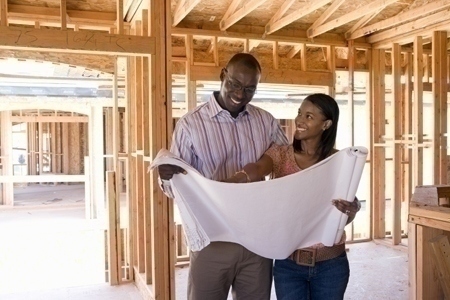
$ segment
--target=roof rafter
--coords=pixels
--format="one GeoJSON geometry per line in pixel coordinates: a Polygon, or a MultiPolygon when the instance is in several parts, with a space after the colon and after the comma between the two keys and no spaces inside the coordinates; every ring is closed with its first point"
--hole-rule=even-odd
{"type": "Polygon", "coordinates": [[[308,30],[310,29],[314,29],[321,25],[338,9],[345,0],[333,0],[333,1],[329,7],[326,10],[313,24],[308,30]]]}
{"type": "Polygon", "coordinates": [[[352,33],[360,28],[366,24],[376,16],[382,9],[381,9],[376,12],[372,14],[367,14],[369,15],[364,16],[357,22],[344,34],[347,36],[351,36],[352,33]]]}
{"type": "MultiPolygon", "coordinates": [[[[397,36],[404,35],[405,32],[409,34],[416,30],[419,30],[426,27],[440,22],[448,19],[449,11],[450,13],[450,8],[439,12],[407,23],[385,31],[367,37],[367,41],[370,43],[375,43],[380,42],[384,40],[391,39],[397,36]]],[[[450,20],[448,22],[450,25],[450,20]]]]}
{"type": "Polygon", "coordinates": [[[360,8],[355,10],[350,13],[328,22],[314,29],[307,29],[307,36],[310,38],[314,37],[345,24],[357,19],[368,14],[374,13],[381,8],[389,5],[398,1],[399,0],[378,0],[360,8]]]}
{"type": "Polygon", "coordinates": [[[266,1],[268,0],[250,0],[252,1],[245,2],[245,4],[239,9],[226,18],[223,18],[220,22],[220,31],[224,31],[240,20],[266,1]]]}
{"type": "Polygon", "coordinates": [[[266,31],[271,28],[268,28],[269,24],[272,24],[280,19],[292,5],[296,0],[285,0],[285,1],[275,14],[272,17],[269,22],[266,26],[266,31]]]}
{"type": "Polygon", "coordinates": [[[173,17],[173,21],[172,26],[175,26],[179,24],[183,19],[201,0],[180,0],[177,4],[173,17]]]}
{"type": "Polygon", "coordinates": [[[331,2],[331,0],[316,0],[307,4],[286,16],[280,19],[273,22],[268,23],[265,28],[265,35],[270,34],[284,27],[306,15],[307,15],[316,10],[331,2]]]}
{"type": "MultiPolygon", "coordinates": [[[[401,35],[397,36],[393,38],[372,44],[373,48],[376,49],[390,48],[394,42],[401,45],[408,44],[413,42],[415,36],[423,36],[423,44],[431,40],[430,37],[434,31],[442,31],[440,30],[450,31],[450,20],[444,19],[444,21],[439,22],[435,24],[430,25],[423,28],[416,29],[401,35]]],[[[424,54],[426,51],[424,48],[424,54]]]]}
{"type": "Polygon", "coordinates": [[[450,0],[442,0],[430,3],[410,10],[399,14],[395,16],[356,30],[352,33],[348,35],[346,33],[346,39],[355,39],[363,36],[386,28],[391,27],[404,22],[415,19],[423,15],[432,13],[440,10],[449,6],[450,6],[450,0]]]}
{"type": "Polygon", "coordinates": [[[230,4],[227,10],[222,18],[224,21],[224,19],[228,19],[236,10],[238,6],[241,2],[243,0],[233,0],[230,4]]]}

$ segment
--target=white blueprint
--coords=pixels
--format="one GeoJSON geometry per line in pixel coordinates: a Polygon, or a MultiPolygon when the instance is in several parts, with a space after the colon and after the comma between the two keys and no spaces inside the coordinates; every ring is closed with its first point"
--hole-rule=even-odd
{"type": "Polygon", "coordinates": [[[251,251],[267,258],[284,259],[297,249],[321,243],[328,247],[340,240],[348,217],[335,208],[331,203],[332,199],[342,199],[353,201],[361,177],[367,154],[367,149],[362,147],[351,147],[343,150],[309,168],[297,173],[277,179],[267,181],[242,184],[217,182],[205,178],[194,169],[168,151],[163,149],[158,154],[151,166],[153,168],[161,164],[171,164],[180,166],[187,171],[187,175],[177,174],[170,181],[180,213],[190,249],[194,251],[199,251],[213,241],[223,241],[239,243],[251,251]]]}

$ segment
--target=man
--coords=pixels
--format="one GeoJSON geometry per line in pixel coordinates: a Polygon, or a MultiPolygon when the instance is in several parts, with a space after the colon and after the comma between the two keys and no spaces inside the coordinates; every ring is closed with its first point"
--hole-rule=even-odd
{"type": "MultiPolygon", "coordinates": [[[[282,146],[289,143],[276,119],[269,113],[250,104],[261,76],[261,66],[251,54],[240,53],[233,56],[220,74],[221,87],[219,92],[214,92],[209,101],[188,113],[178,121],[174,132],[171,151],[196,169],[207,178],[219,181],[235,175],[246,177],[242,169],[246,164],[258,160],[273,142],[282,146]]],[[[272,260],[260,257],[238,244],[227,242],[213,242],[199,252],[191,252],[188,285],[188,300],[226,300],[231,286],[234,299],[270,299],[272,276],[272,260]]],[[[181,168],[170,165],[162,165],[157,168],[162,181],[169,180],[175,174],[185,172],[181,168]]]]}

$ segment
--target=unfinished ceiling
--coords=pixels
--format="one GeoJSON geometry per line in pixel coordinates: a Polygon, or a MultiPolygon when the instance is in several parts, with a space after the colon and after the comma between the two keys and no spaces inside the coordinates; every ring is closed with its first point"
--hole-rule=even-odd
{"type": "MultiPolygon", "coordinates": [[[[301,44],[307,45],[302,51],[307,52],[306,70],[322,70],[327,68],[326,49],[320,46],[336,45],[336,68],[346,56],[339,57],[340,51],[345,52],[349,41],[353,40],[358,52],[356,56],[356,69],[366,69],[366,55],[364,49],[371,48],[389,48],[393,42],[409,47],[415,35],[421,35],[424,39],[424,44],[429,43],[431,32],[438,30],[450,31],[450,0],[285,0],[172,0],[170,7],[172,15],[172,57],[186,59],[187,48],[185,36],[192,35],[193,62],[206,63],[214,63],[213,53],[215,46],[219,49],[217,54],[218,64],[222,65],[229,58],[230,54],[246,50],[258,57],[265,68],[272,64],[272,56],[276,49],[276,54],[279,59],[279,68],[299,69],[300,60],[291,59],[299,55],[301,44]]],[[[150,1],[135,0],[0,0],[0,19],[2,25],[38,28],[44,27],[56,30],[65,27],[69,30],[96,30],[114,32],[117,18],[117,7],[122,4],[125,34],[131,29],[130,23],[140,19],[139,9],[146,7],[150,1]]],[[[0,50],[0,57],[46,61],[111,73],[114,69],[114,56],[82,54],[78,55],[63,53],[0,50]]],[[[178,63],[174,58],[173,74],[184,74],[184,63],[178,63]]]]}

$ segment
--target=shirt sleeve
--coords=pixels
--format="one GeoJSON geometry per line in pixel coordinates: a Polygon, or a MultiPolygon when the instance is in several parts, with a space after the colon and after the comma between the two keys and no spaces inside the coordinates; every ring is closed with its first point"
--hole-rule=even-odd
{"type": "Polygon", "coordinates": [[[273,121],[272,132],[272,143],[274,143],[278,145],[288,145],[289,142],[278,120],[274,119],[273,121]]]}
{"type": "Polygon", "coordinates": [[[193,147],[192,139],[185,119],[180,119],[176,125],[172,139],[170,151],[177,156],[182,159],[187,163],[195,168],[197,167],[196,165],[197,159],[195,154],[195,150],[193,147]]]}

